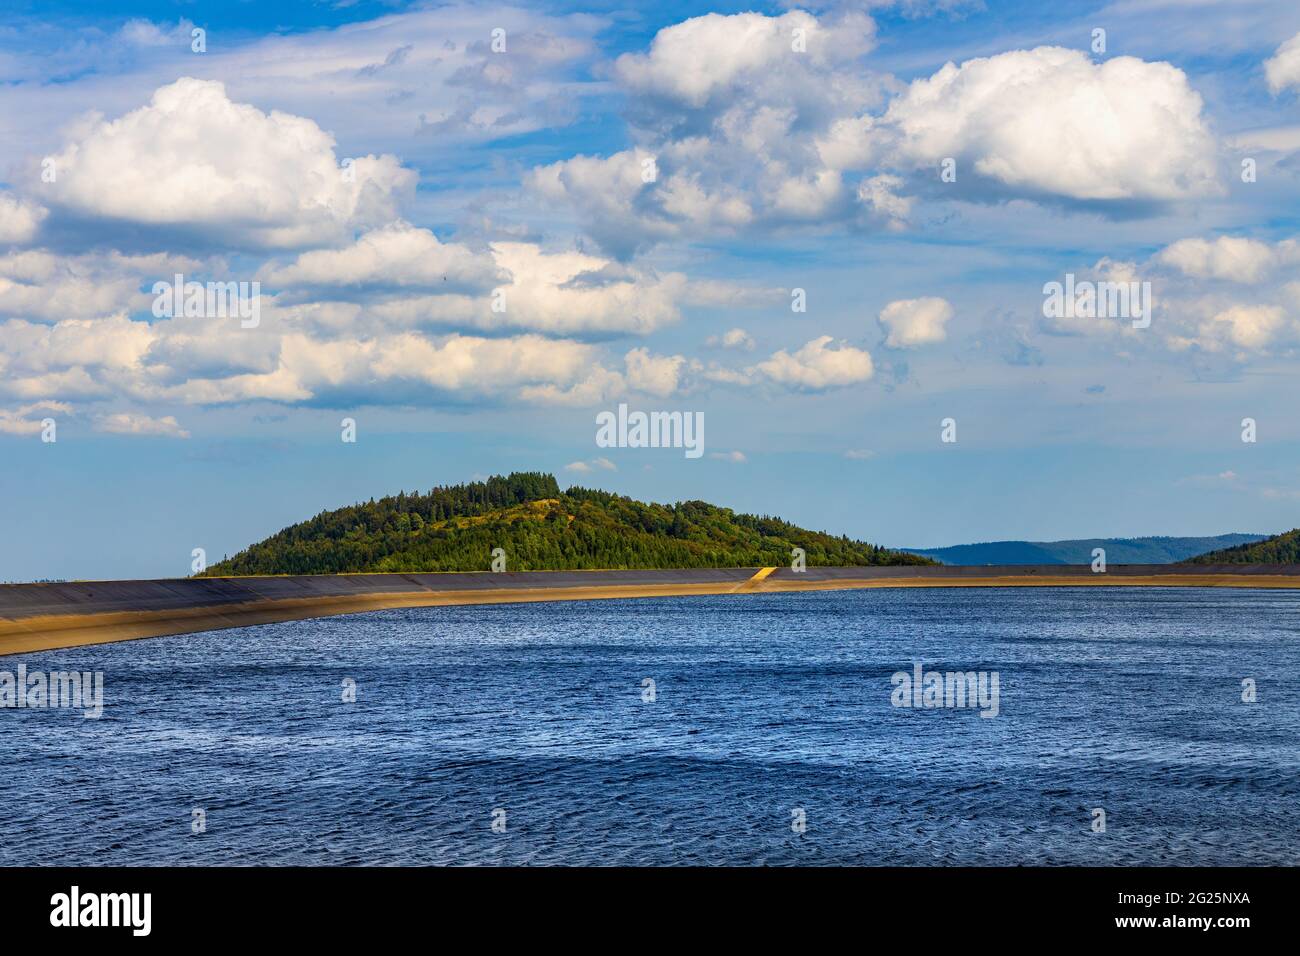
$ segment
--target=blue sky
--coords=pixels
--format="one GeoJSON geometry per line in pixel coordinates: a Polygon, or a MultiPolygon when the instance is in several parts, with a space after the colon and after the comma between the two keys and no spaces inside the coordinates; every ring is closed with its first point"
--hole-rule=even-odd
{"type": "Polygon", "coordinates": [[[1295,377],[1300,334],[1300,9],[1290,2],[1235,2],[750,4],[55,3],[11,3],[0,21],[0,395],[0,580],[184,575],[196,546],[218,558],[316,511],[396,491],[527,469],[652,500],[702,499],[892,545],[935,546],[989,539],[1281,531],[1300,524],[1300,444],[1295,377]],[[595,414],[618,406],[704,412],[706,453],[595,446],[595,414]],[[1148,328],[1124,315],[1045,316],[1043,286],[1066,278],[1151,285],[1154,307],[1148,328]],[[225,315],[155,315],[153,285],[179,274],[198,282],[260,282],[258,326],[225,315]],[[340,441],[342,418],[356,419],[357,442],[340,441]],[[957,421],[957,442],[940,442],[942,419],[957,421]],[[1241,441],[1243,418],[1257,422],[1257,442],[1241,441]]]}

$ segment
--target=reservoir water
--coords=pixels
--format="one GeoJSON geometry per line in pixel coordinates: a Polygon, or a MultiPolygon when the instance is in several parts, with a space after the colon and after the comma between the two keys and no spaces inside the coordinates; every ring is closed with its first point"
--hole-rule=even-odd
{"type": "Polygon", "coordinates": [[[97,721],[67,709],[0,709],[6,769],[0,776],[0,864],[967,864],[1297,864],[1300,851],[1300,592],[1183,588],[963,589],[881,590],[399,610],[0,658],[0,671],[103,671],[105,709],[97,721]],[[925,670],[997,675],[997,717],[971,707],[894,707],[895,673],[925,670]]]}

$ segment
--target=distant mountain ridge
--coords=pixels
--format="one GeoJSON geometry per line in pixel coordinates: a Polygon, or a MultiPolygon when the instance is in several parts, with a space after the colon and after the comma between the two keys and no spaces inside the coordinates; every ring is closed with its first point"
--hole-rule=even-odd
{"type": "Polygon", "coordinates": [[[1247,542],[1197,555],[1189,559],[1187,563],[1206,564],[1246,564],[1279,565],[1300,563],[1300,528],[1252,542],[1247,542]]]}
{"type": "Polygon", "coordinates": [[[1161,537],[1074,539],[1049,542],[1003,541],[976,543],[929,549],[898,549],[927,557],[948,565],[1014,565],[1087,564],[1093,560],[1092,551],[1097,548],[1105,549],[1107,564],[1154,564],[1177,563],[1211,552],[1263,542],[1268,536],[1259,534],[1232,533],[1207,537],[1161,537]]]}
{"type": "Polygon", "coordinates": [[[925,558],[848,538],[800,528],[776,517],[741,514],[699,500],[656,505],[598,490],[572,487],[562,491],[553,475],[533,472],[381,498],[326,512],[287,528],[206,569],[206,576],[394,572],[487,571],[497,548],[503,549],[507,570],[661,569],[787,566],[791,563],[793,547],[803,548],[808,566],[920,565],[933,563],[925,558]]]}

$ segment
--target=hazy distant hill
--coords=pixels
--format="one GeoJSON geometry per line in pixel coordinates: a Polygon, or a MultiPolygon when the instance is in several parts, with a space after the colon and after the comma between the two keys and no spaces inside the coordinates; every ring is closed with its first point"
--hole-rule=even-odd
{"type": "Polygon", "coordinates": [[[1155,537],[1084,539],[1049,542],[1005,541],[970,544],[933,549],[901,549],[932,558],[944,564],[966,565],[1087,564],[1091,562],[1093,548],[1105,548],[1107,562],[1111,564],[1153,564],[1176,563],[1211,550],[1262,541],[1265,535],[1235,533],[1209,537],[1155,537]]]}
{"type": "Polygon", "coordinates": [[[696,500],[670,505],[648,504],[606,492],[575,487],[562,492],[552,474],[518,473],[479,482],[387,497],[327,512],[289,527],[238,554],[211,566],[205,575],[238,575],[489,570],[493,548],[504,548],[509,570],[632,569],[783,566],[790,564],[792,547],[804,548],[808,566],[930,564],[927,559],[844,537],[809,531],[773,517],[747,515],[696,500]]]}
{"type": "Polygon", "coordinates": [[[1245,543],[1204,553],[1188,559],[1188,563],[1209,564],[1224,563],[1271,564],[1300,564],[1300,528],[1291,531],[1259,540],[1255,543],[1245,543]]]}

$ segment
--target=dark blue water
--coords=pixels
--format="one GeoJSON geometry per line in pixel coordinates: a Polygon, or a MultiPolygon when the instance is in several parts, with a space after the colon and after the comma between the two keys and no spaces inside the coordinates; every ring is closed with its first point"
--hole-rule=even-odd
{"type": "Polygon", "coordinates": [[[65,710],[0,710],[5,770],[0,776],[0,864],[543,864],[1294,864],[1300,861],[1300,594],[1275,591],[1086,588],[889,590],[427,609],[386,612],[2,658],[0,668],[103,670],[106,710],[98,722],[65,710]],[[890,704],[892,674],[919,661],[929,669],[998,672],[1001,713],[987,720],[971,709],[899,709],[890,704]],[[1243,704],[1241,680],[1257,681],[1258,702],[1243,704]],[[206,811],[206,833],[190,833],[194,808],[206,811]],[[341,702],[344,678],[357,681],[357,702],[341,702]],[[1093,833],[1093,808],[1106,811],[1106,833],[1093,833]],[[655,680],[656,701],[642,702],[644,678],[655,680]],[[505,809],[505,833],[490,828],[497,808],[505,809]],[[806,832],[791,829],[796,808],[806,814],[806,832]]]}

